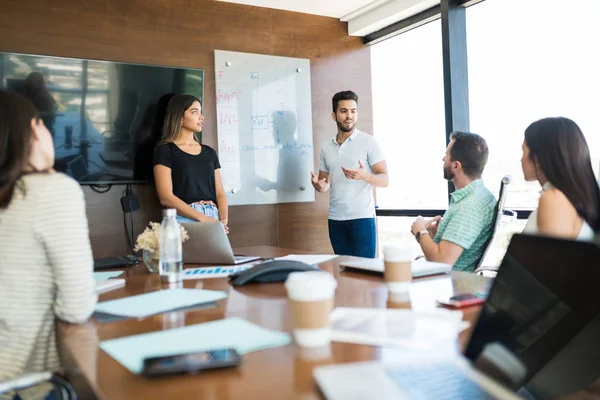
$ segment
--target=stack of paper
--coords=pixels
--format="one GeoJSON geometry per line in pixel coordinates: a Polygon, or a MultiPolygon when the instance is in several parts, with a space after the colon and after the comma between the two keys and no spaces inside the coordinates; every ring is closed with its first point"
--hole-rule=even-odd
{"type": "Polygon", "coordinates": [[[328,261],[339,256],[336,255],[303,255],[291,254],[286,256],[275,258],[278,260],[288,260],[297,261],[305,263],[309,265],[314,265],[328,261]]]}
{"type": "Polygon", "coordinates": [[[222,320],[180,328],[138,335],[105,341],[100,343],[100,348],[133,373],[141,373],[144,358],[193,353],[204,351],[232,348],[236,349],[238,353],[243,354],[254,351],[287,345],[291,341],[289,335],[285,333],[266,329],[239,318],[231,318],[222,320]]]}
{"type": "Polygon", "coordinates": [[[172,311],[188,307],[216,301],[227,297],[227,293],[220,291],[216,291],[196,289],[185,289],[181,288],[164,290],[98,303],[95,309],[96,313],[121,317],[138,318],[142,318],[163,312],[172,311]]]}
{"type": "Polygon", "coordinates": [[[94,272],[94,277],[96,282],[99,282],[110,279],[120,275],[124,273],[124,271],[105,271],[103,272],[94,272]]]}
{"type": "Polygon", "coordinates": [[[96,293],[99,294],[107,292],[121,287],[125,286],[125,279],[107,279],[109,280],[105,280],[96,282],[96,293]]]}
{"type": "Polygon", "coordinates": [[[461,331],[469,325],[462,321],[463,312],[443,309],[436,309],[429,311],[419,311],[390,309],[346,308],[338,307],[331,313],[332,333],[332,340],[341,342],[398,347],[410,349],[432,349],[443,343],[454,340],[461,331]]]}
{"type": "Polygon", "coordinates": [[[94,272],[94,276],[96,283],[96,293],[99,294],[119,288],[125,286],[125,279],[120,278],[118,279],[109,279],[123,274],[125,271],[106,271],[102,272],[94,272]]]}

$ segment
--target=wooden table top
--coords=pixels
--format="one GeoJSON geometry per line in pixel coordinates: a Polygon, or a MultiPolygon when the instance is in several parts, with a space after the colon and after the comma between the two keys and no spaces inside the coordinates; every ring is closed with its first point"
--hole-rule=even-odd
{"type": "MultiPolygon", "coordinates": [[[[235,399],[240,398],[321,399],[312,376],[313,367],[325,364],[375,360],[383,357],[387,360],[402,356],[400,350],[371,346],[331,342],[331,355],[318,361],[310,361],[304,351],[293,344],[243,355],[243,364],[238,368],[190,376],[180,376],[150,380],[133,374],[98,347],[99,341],[206,322],[231,317],[240,317],[263,327],[292,333],[284,284],[257,284],[234,288],[224,279],[184,280],[183,287],[222,290],[228,293],[228,297],[218,302],[214,308],[164,313],[139,320],[131,319],[108,323],[98,323],[93,319],[83,325],[58,324],[59,343],[66,370],[81,374],[99,399],[170,398],[235,399]]],[[[388,303],[388,292],[381,276],[340,270],[338,257],[328,262],[320,264],[321,268],[333,274],[338,281],[334,306],[384,308],[398,304],[388,303]]],[[[491,280],[472,274],[454,272],[450,275],[443,275],[415,280],[410,289],[411,304],[400,305],[417,310],[430,310],[437,307],[435,298],[465,291],[485,291],[491,280]]],[[[148,273],[142,264],[126,270],[126,286],[101,295],[99,301],[103,301],[155,291],[167,287],[160,283],[158,275],[148,273]]],[[[236,254],[254,255],[268,258],[290,254],[307,253],[298,250],[270,247],[236,248],[236,254]]],[[[474,322],[480,310],[478,306],[463,309],[465,321],[474,322]]],[[[462,350],[471,332],[471,327],[459,335],[457,346],[462,350]]]]}

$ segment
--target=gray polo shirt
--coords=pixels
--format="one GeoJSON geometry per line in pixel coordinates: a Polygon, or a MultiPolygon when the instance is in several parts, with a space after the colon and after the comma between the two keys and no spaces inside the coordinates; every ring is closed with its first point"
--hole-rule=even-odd
{"type": "Polygon", "coordinates": [[[345,177],[341,167],[350,168],[359,168],[359,159],[366,170],[372,173],[371,166],[385,160],[380,148],[373,136],[355,129],[352,134],[341,146],[337,144],[335,137],[323,146],[320,153],[320,170],[329,173],[330,193],[329,220],[348,220],[364,218],[373,218],[375,214],[375,206],[373,194],[373,186],[361,180],[352,180],[345,177]]]}

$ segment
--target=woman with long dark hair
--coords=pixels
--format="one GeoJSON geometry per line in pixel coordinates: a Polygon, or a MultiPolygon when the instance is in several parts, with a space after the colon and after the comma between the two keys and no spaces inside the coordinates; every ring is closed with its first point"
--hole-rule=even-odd
{"type": "Polygon", "coordinates": [[[177,212],[177,219],[181,222],[214,222],[221,221],[227,231],[228,217],[228,206],[220,172],[220,165],[216,151],[207,145],[200,144],[195,132],[202,131],[202,124],[204,119],[200,102],[196,97],[186,94],[179,94],[170,99],[164,123],[162,140],[156,147],[154,155],[154,177],[158,196],[162,205],[168,208],[175,208],[177,212]]]}
{"type": "Polygon", "coordinates": [[[533,123],[526,129],[521,162],[524,175],[526,181],[538,181],[542,186],[543,190],[540,197],[537,210],[532,213],[523,232],[570,239],[585,240],[593,240],[594,232],[600,230],[600,190],[594,175],[588,146],[582,131],[574,121],[561,117],[542,119],[533,123]]]}
{"type": "Polygon", "coordinates": [[[0,92],[0,381],[26,373],[61,369],[56,344],[55,319],[75,323],[84,323],[93,312],[97,298],[93,273],[93,259],[90,244],[83,192],[77,182],[65,175],[53,172],[54,150],[52,138],[31,101],[19,94],[0,92]]]}

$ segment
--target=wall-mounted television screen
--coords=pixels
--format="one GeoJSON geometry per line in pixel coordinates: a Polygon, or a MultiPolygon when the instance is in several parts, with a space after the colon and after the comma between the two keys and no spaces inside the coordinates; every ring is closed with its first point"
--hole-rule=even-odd
{"type": "Polygon", "coordinates": [[[82,184],[120,184],[150,182],[152,177],[152,153],[161,131],[155,128],[163,123],[156,116],[165,105],[164,100],[174,93],[189,93],[203,101],[204,70],[44,56],[0,52],[0,86],[3,90],[18,92],[30,98],[53,136],[56,160],[54,169],[68,174],[82,184]]]}

